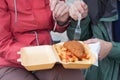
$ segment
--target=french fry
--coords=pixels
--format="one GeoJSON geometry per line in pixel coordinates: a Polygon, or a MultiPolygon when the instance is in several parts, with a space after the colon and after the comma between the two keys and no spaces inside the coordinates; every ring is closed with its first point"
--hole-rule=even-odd
{"type": "MultiPolygon", "coordinates": [[[[66,62],[74,62],[79,61],[79,60],[74,54],[69,51],[62,45],[54,45],[57,47],[55,47],[59,56],[61,60],[61,61],[66,62]]],[[[89,55],[83,55],[83,58],[81,60],[85,60],[89,59],[89,55]]]]}

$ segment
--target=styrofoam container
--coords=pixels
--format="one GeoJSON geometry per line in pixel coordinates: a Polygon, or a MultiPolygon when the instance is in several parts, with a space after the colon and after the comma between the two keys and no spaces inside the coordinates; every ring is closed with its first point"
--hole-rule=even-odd
{"type": "Polygon", "coordinates": [[[54,46],[59,44],[63,44],[63,42],[53,45],[48,45],[34,46],[21,48],[20,52],[21,56],[21,63],[27,70],[31,71],[38,70],[49,69],[53,68],[56,63],[58,63],[62,64],[64,68],[73,69],[84,69],[88,68],[93,64],[95,63],[96,59],[94,55],[93,53],[92,55],[92,51],[88,50],[89,51],[90,59],[88,60],[83,61],[69,62],[66,63],[66,62],[61,61],[56,50],[54,46]]]}

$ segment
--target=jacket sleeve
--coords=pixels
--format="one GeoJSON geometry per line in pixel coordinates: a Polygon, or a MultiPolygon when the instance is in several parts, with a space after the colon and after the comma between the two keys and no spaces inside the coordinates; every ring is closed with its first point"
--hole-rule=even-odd
{"type": "Polygon", "coordinates": [[[65,25],[61,25],[63,26],[56,24],[58,23],[55,23],[53,31],[61,33],[65,31],[69,26],[69,20],[65,25]]]}
{"type": "Polygon", "coordinates": [[[113,46],[108,56],[108,57],[113,59],[120,63],[120,43],[116,42],[112,42],[113,46]]]}
{"type": "Polygon", "coordinates": [[[17,54],[17,53],[21,47],[25,46],[24,45],[14,40],[14,38],[11,31],[10,24],[11,26],[10,21],[11,19],[9,10],[7,6],[7,2],[6,4],[5,0],[1,0],[0,5],[0,57],[5,58],[3,59],[10,61],[8,62],[13,62],[14,63],[21,64],[17,62],[17,59],[21,56],[17,54]]]}
{"type": "Polygon", "coordinates": [[[80,40],[86,40],[92,37],[92,33],[90,23],[90,19],[88,15],[86,18],[81,21],[81,27],[80,25],[81,29],[81,35],[80,40]]]}

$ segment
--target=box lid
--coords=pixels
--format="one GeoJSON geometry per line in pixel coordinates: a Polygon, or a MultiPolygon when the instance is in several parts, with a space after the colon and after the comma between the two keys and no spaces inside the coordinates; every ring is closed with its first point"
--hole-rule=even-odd
{"type": "Polygon", "coordinates": [[[47,69],[52,68],[56,62],[56,57],[54,55],[54,51],[52,50],[52,46],[50,45],[44,45],[40,46],[28,47],[21,48],[20,52],[21,56],[21,64],[27,68],[28,70],[32,70],[47,69]]]}

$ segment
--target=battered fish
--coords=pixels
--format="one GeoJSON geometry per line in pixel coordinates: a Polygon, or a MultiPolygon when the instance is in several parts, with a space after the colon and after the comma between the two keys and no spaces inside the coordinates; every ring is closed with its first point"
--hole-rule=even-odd
{"type": "Polygon", "coordinates": [[[80,59],[81,59],[83,54],[84,54],[84,48],[82,44],[83,43],[81,43],[77,41],[71,40],[73,41],[68,41],[63,44],[64,47],[66,48],[77,57],[80,59]]]}

